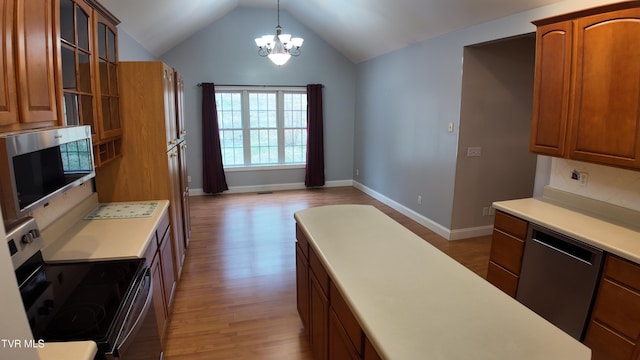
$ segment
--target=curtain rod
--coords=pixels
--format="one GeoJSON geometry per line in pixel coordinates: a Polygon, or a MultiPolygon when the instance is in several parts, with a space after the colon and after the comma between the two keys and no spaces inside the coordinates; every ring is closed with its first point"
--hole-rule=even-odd
{"type": "MultiPolygon", "coordinates": [[[[239,85],[219,84],[213,84],[216,86],[239,87],[262,87],[266,88],[271,87],[306,87],[306,85],[255,85],[245,84],[239,85]]],[[[198,83],[196,86],[201,87],[203,83],[198,83]]],[[[324,88],[324,85],[321,86],[324,88]]]]}

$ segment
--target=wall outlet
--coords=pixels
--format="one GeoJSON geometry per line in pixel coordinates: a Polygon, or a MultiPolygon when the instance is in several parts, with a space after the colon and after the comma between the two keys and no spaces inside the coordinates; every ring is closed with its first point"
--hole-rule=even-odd
{"type": "Polygon", "coordinates": [[[467,157],[480,157],[481,155],[481,147],[468,147],[467,152],[467,157]]]}
{"type": "Polygon", "coordinates": [[[579,181],[581,187],[582,186],[587,186],[588,182],[588,177],[589,177],[588,173],[573,169],[571,175],[571,179],[574,180],[579,181]]]}
{"type": "Polygon", "coordinates": [[[448,127],[448,132],[451,133],[454,131],[454,124],[453,122],[449,122],[448,127]]]}
{"type": "Polygon", "coordinates": [[[187,178],[189,184],[191,182],[191,178],[190,174],[187,178]]]}
{"type": "Polygon", "coordinates": [[[355,170],[356,176],[359,176],[359,168],[356,168],[356,172],[355,170]]]}
{"type": "Polygon", "coordinates": [[[488,216],[489,214],[489,208],[487,207],[483,207],[482,210],[482,216],[488,216]]]}
{"type": "Polygon", "coordinates": [[[419,195],[417,197],[417,202],[420,206],[422,203],[422,197],[423,196],[419,195]]]}

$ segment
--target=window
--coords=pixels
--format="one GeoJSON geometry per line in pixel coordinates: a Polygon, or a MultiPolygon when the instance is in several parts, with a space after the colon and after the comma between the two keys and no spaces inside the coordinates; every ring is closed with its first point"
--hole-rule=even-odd
{"type": "Polygon", "coordinates": [[[306,87],[281,88],[243,87],[216,87],[216,102],[223,164],[225,168],[259,166],[302,165],[306,163],[307,123],[307,100],[306,87]]]}

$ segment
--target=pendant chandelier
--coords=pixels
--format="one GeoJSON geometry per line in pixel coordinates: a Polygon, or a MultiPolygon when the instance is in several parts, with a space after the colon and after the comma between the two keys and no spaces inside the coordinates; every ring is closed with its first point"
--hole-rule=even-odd
{"type": "Polygon", "coordinates": [[[258,54],[263,57],[267,56],[274,64],[280,66],[285,64],[289,60],[291,56],[299,56],[301,52],[300,48],[303,42],[303,38],[291,38],[291,34],[282,34],[282,29],[279,20],[279,0],[278,0],[277,5],[278,24],[276,27],[276,35],[265,35],[255,39],[256,45],[259,47],[258,54]]]}

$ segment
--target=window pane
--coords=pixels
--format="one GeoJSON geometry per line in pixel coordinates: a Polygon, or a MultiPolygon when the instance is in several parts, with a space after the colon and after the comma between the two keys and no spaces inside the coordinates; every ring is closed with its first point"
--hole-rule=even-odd
{"type": "Polygon", "coordinates": [[[249,100],[250,122],[250,128],[273,128],[277,127],[276,97],[277,93],[249,93],[249,100]]]}
{"type": "Polygon", "coordinates": [[[216,91],[216,102],[223,159],[224,166],[241,166],[287,164],[303,164],[306,160],[306,129],[307,97],[306,92],[291,92],[286,90],[276,91],[245,91],[216,91]],[[283,108],[278,110],[278,104],[283,104],[283,108]],[[247,158],[244,149],[248,149],[249,153],[247,158]],[[278,114],[284,117],[279,121],[278,114]],[[243,109],[249,111],[243,114],[243,109]],[[244,163],[246,157],[248,163],[244,163]]]}

